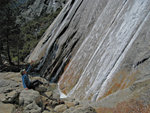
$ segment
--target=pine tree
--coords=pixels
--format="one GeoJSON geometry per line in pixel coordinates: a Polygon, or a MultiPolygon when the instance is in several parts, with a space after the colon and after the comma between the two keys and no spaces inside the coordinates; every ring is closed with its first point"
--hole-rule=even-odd
{"type": "MultiPolygon", "coordinates": [[[[12,45],[18,45],[16,44],[16,40],[17,38],[15,36],[16,33],[15,33],[18,28],[16,26],[16,22],[15,24],[17,11],[16,9],[13,5],[12,7],[12,3],[10,1],[12,0],[3,0],[5,1],[1,1],[0,10],[0,19],[1,17],[0,24],[0,28],[1,26],[0,33],[1,41],[0,48],[1,48],[0,52],[0,56],[2,56],[3,53],[6,58],[7,56],[8,61],[10,65],[13,65],[11,54],[11,49],[12,45]]],[[[0,60],[1,64],[2,62],[2,58],[0,57],[1,62],[0,60]]]]}

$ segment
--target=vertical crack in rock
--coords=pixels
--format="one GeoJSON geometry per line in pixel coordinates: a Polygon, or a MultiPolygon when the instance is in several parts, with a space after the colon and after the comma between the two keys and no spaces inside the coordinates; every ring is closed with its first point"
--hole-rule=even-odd
{"type": "MultiPolygon", "coordinates": [[[[64,48],[67,44],[66,42],[60,47],[58,43],[59,39],[66,31],[72,19],[76,13],[78,9],[82,3],[82,0],[79,5],[75,11],[72,17],[68,23],[64,28],[58,35],[55,40],[53,44],[50,48],[48,53],[49,53],[46,57],[45,55],[45,60],[43,66],[41,68],[41,73],[43,76],[44,77],[48,79],[49,80],[51,79],[51,75],[53,75],[53,80],[50,81],[55,81],[55,83],[58,79],[61,72],[62,74],[63,70],[63,69],[67,63],[68,62],[69,62],[71,55],[71,53],[73,49],[79,40],[81,38],[76,39],[73,43],[71,48],[68,51],[68,52],[64,53],[65,50],[66,51],[64,48]],[[59,54],[55,57],[57,53],[56,53],[58,50],[59,54]],[[68,54],[69,58],[68,58],[64,57],[68,54]],[[68,59],[66,60],[64,60],[64,58],[68,59]],[[58,48],[59,46],[59,50],[58,48]],[[64,54],[63,56],[63,52],[64,54]],[[47,76],[48,75],[50,76],[47,76]]],[[[70,36],[72,37],[68,37],[67,41],[70,41],[75,35],[77,31],[76,31],[70,36]]],[[[74,3],[72,0],[72,4],[74,3]]]]}
{"type": "Polygon", "coordinates": [[[59,78],[63,72],[65,67],[69,61],[71,57],[71,53],[75,46],[79,40],[80,39],[77,39],[72,46],[70,50],[67,55],[63,56],[61,56],[57,62],[56,67],[56,69],[55,67],[53,72],[51,72],[50,76],[47,77],[49,77],[48,80],[50,80],[52,82],[57,82],[59,78]]]}
{"type": "Polygon", "coordinates": [[[134,68],[138,67],[139,65],[145,62],[150,59],[150,56],[149,56],[145,58],[144,58],[136,63],[134,66],[134,68]]]}
{"type": "MultiPolygon", "coordinates": [[[[50,71],[55,72],[53,68],[55,68],[54,64],[55,62],[55,65],[58,64],[60,65],[63,61],[58,63],[59,60],[60,62],[59,58],[60,60],[61,53],[63,53],[63,52],[62,48],[63,49],[59,44],[58,42],[60,37],[65,33],[68,28],[69,25],[72,19],[76,13],[81,4],[82,4],[83,0],[81,0],[74,12],[71,17],[67,23],[63,28],[63,29],[60,30],[59,35],[58,33],[56,37],[55,35],[55,40],[50,48],[49,47],[48,54],[44,56],[41,60],[41,62],[38,68],[38,70],[40,70],[41,75],[44,77],[48,78],[50,77],[46,77],[49,73],[50,71]],[[58,55],[57,52],[59,53],[58,55]],[[59,46],[59,50],[58,48],[59,46]],[[57,55],[56,57],[56,53],[57,55]]],[[[75,1],[76,0],[73,0],[71,3],[72,7],[73,5],[75,1]]],[[[73,43],[74,47],[75,46],[74,44],[77,44],[78,41],[76,41],[74,42],[73,43]]],[[[49,38],[50,38],[49,36],[48,39],[46,39],[47,42],[49,38]]],[[[65,20],[64,19],[67,17],[63,16],[65,17],[65,18],[61,20],[65,20]]],[[[69,55],[71,53],[70,51],[69,55]]],[[[67,60],[66,60],[67,62],[69,61],[67,60]]],[[[66,13],[67,14],[70,12],[66,13]]],[[[62,63],[65,64],[67,63],[62,63]]],[[[70,38],[69,36],[68,38],[70,38]]],[[[46,43],[45,41],[44,43],[46,43]]]]}
{"type": "Polygon", "coordinates": [[[69,12],[72,7],[74,2],[73,2],[75,0],[72,0],[72,1],[68,6],[66,6],[65,10],[68,10],[65,12],[66,11],[62,11],[66,13],[65,14],[60,16],[63,16],[60,18],[62,18],[60,22],[59,21],[60,25],[59,23],[58,26],[54,28],[51,32],[50,34],[49,32],[49,37],[48,35],[46,39],[43,43],[43,46],[50,38],[51,37],[55,37],[52,35],[54,31],[57,31],[55,30],[59,28],[59,27],[63,22],[67,16],[69,12]],[[68,7],[69,7],[69,8],[68,9],[68,7]]]}
{"type": "Polygon", "coordinates": [[[67,64],[67,61],[68,63],[71,57],[71,53],[76,44],[79,40],[78,38],[76,41],[75,40],[71,47],[69,47],[68,46],[69,42],[70,43],[77,32],[77,31],[73,33],[70,37],[71,38],[66,39],[68,40],[66,41],[65,42],[61,47],[61,51],[60,53],[55,60],[51,65],[49,65],[44,74],[44,78],[45,77],[49,80],[51,80],[51,82],[58,82],[56,81],[60,78],[59,77],[62,73],[66,64],[67,64]],[[68,47],[69,49],[67,52],[64,50],[68,47]]]}
{"type": "Polygon", "coordinates": [[[76,0],[72,0],[69,7],[71,7],[69,9],[65,14],[61,22],[62,23],[64,21],[68,14],[73,5],[75,1],[76,0]]]}

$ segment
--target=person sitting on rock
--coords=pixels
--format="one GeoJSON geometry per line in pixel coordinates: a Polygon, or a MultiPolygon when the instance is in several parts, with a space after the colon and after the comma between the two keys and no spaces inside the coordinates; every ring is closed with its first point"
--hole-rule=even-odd
{"type": "Polygon", "coordinates": [[[32,81],[29,80],[28,73],[30,70],[33,63],[33,62],[32,60],[28,68],[26,69],[28,70],[22,69],[20,72],[22,76],[22,80],[23,86],[26,90],[31,89],[35,89],[35,87],[36,87],[40,84],[42,84],[42,82],[38,80],[32,81]]]}

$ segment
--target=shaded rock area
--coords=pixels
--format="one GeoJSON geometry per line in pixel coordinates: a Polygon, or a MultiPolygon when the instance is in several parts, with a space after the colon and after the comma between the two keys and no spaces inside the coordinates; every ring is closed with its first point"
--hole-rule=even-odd
{"type": "Polygon", "coordinates": [[[78,101],[74,99],[70,98],[66,98],[62,99],[60,97],[59,92],[57,88],[57,84],[47,82],[46,80],[40,77],[33,77],[30,79],[35,80],[39,80],[43,82],[43,84],[34,89],[25,90],[22,86],[21,77],[19,73],[14,73],[8,72],[10,73],[0,73],[0,113],[96,113],[95,109],[91,107],[84,108],[86,107],[78,101]]]}

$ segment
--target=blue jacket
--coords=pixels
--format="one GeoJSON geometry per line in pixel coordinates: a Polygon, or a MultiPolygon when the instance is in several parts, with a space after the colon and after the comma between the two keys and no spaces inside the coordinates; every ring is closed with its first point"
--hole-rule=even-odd
{"type": "MultiPolygon", "coordinates": [[[[22,80],[23,86],[24,88],[28,88],[30,84],[30,81],[28,77],[28,74],[25,74],[23,75],[22,76],[22,80]]],[[[28,73],[30,71],[31,67],[31,65],[29,65],[28,69],[25,71],[28,73]]]]}

